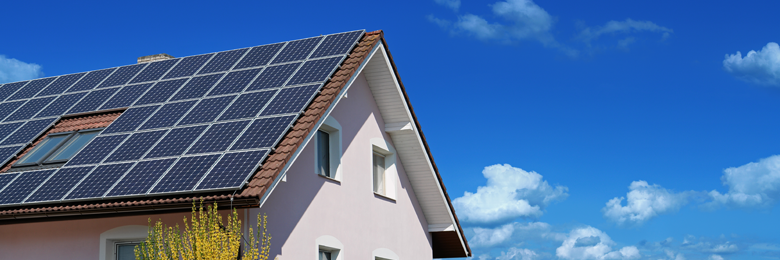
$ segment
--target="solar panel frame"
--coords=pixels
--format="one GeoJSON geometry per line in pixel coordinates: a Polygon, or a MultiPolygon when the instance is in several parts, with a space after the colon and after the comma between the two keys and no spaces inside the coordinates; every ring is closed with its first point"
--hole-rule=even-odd
{"type": "Polygon", "coordinates": [[[168,130],[158,130],[156,131],[140,132],[132,134],[131,136],[127,138],[118,146],[114,152],[103,161],[107,163],[129,161],[135,161],[139,160],[166,134],[168,130]]]}
{"type": "Polygon", "coordinates": [[[189,125],[194,124],[213,122],[230,106],[239,95],[227,95],[225,96],[221,96],[201,99],[178,123],[177,121],[177,126],[189,125]]]}
{"type": "Polygon", "coordinates": [[[94,138],[69,160],[64,166],[74,166],[95,164],[99,164],[109,156],[130,134],[121,134],[119,135],[101,136],[99,135],[94,138]]]}
{"type": "Polygon", "coordinates": [[[162,176],[173,166],[177,159],[178,158],[163,158],[165,159],[148,160],[139,162],[120,179],[114,185],[105,195],[105,197],[117,197],[140,196],[146,195],[162,176]],[[155,169],[159,169],[164,168],[162,171],[154,171],[155,169]],[[141,183],[137,183],[140,179],[141,183]],[[152,172],[148,173],[150,169],[152,172]],[[137,172],[139,171],[146,171],[144,172],[137,172]]]}
{"type": "Polygon", "coordinates": [[[324,38],[323,36],[316,36],[318,37],[313,37],[297,40],[287,42],[287,43],[278,55],[274,58],[270,64],[276,64],[289,62],[293,61],[304,60],[310,56],[313,51],[317,48],[324,38]]]}
{"type": "Polygon", "coordinates": [[[270,66],[266,67],[250,85],[245,91],[251,91],[256,90],[278,88],[284,86],[289,80],[299,69],[304,62],[299,62],[295,62],[270,66]]]}
{"type": "Polygon", "coordinates": [[[50,77],[48,78],[38,79],[32,80],[21,89],[16,92],[10,97],[9,97],[7,101],[25,99],[31,98],[35,96],[41,91],[54,81],[55,81],[56,77],[50,77]]]}
{"type": "Polygon", "coordinates": [[[354,31],[328,35],[327,35],[320,46],[315,50],[309,58],[312,59],[323,57],[331,56],[340,54],[350,50],[356,45],[359,38],[363,33],[362,29],[357,31],[354,31]],[[335,41],[340,44],[327,44],[335,41]],[[332,46],[337,45],[339,46],[332,46]],[[332,47],[334,48],[327,48],[332,47]]]}
{"type": "Polygon", "coordinates": [[[98,86],[114,72],[118,68],[110,68],[106,69],[98,70],[89,72],[84,76],[82,77],[67,90],[66,89],[65,93],[71,93],[80,91],[91,90],[98,86]]]}
{"type": "Polygon", "coordinates": [[[199,182],[203,175],[207,174],[221,156],[221,154],[201,154],[201,155],[182,157],[178,159],[174,165],[169,168],[166,172],[154,185],[147,194],[166,194],[182,192],[190,192],[199,182]],[[198,178],[189,178],[190,182],[178,181],[188,177],[192,177],[202,175],[198,178]],[[197,160],[203,160],[204,162],[196,164],[190,161],[195,161],[197,160]],[[181,169],[177,168],[179,165],[183,165],[181,169]],[[207,165],[210,167],[199,167],[207,165]]]}
{"type": "Polygon", "coordinates": [[[324,58],[316,60],[307,60],[295,73],[286,84],[288,86],[293,85],[308,84],[326,81],[330,75],[332,75],[334,69],[337,65],[342,63],[344,57],[340,57],[336,57],[324,58]]]}
{"type": "Polygon", "coordinates": [[[70,108],[66,114],[75,114],[88,112],[95,111],[99,108],[113,96],[119,89],[117,86],[112,88],[107,88],[97,89],[89,92],[88,94],[72,107],[70,108]]]}
{"type": "Polygon", "coordinates": [[[169,79],[183,77],[190,77],[194,75],[199,70],[203,67],[216,55],[212,53],[208,53],[210,54],[205,54],[193,56],[185,57],[169,71],[166,74],[162,79],[169,79]]]}
{"type": "Polygon", "coordinates": [[[321,87],[321,84],[315,84],[311,85],[308,85],[281,89],[277,95],[273,98],[260,114],[260,116],[266,116],[292,113],[296,111],[301,111],[316,95],[321,87]],[[295,103],[291,104],[290,99],[294,99],[295,103]],[[300,93],[309,93],[308,97],[300,93]],[[295,91],[298,91],[297,95],[295,91]]]}
{"type": "Polygon", "coordinates": [[[149,64],[143,63],[141,64],[136,64],[118,67],[114,72],[101,83],[98,85],[97,89],[125,85],[149,64]]]}
{"type": "Polygon", "coordinates": [[[232,71],[228,73],[210,90],[207,96],[213,96],[229,94],[239,93],[244,91],[261,72],[264,68],[253,68],[251,69],[242,70],[236,71],[232,71]]]}
{"type": "Polygon", "coordinates": [[[166,60],[150,62],[149,61],[148,65],[131,80],[130,83],[139,83],[153,81],[158,81],[176,65],[181,59],[170,59],[166,60]]]}
{"type": "Polygon", "coordinates": [[[53,125],[57,118],[41,119],[26,121],[24,125],[20,127],[12,134],[0,142],[0,146],[19,144],[27,144],[33,141],[50,127],[53,125]],[[23,130],[27,130],[26,132],[22,132],[23,130]],[[39,129],[38,132],[34,130],[39,129]]]}
{"type": "Polygon", "coordinates": [[[44,108],[32,118],[43,118],[47,117],[63,115],[79,102],[86,96],[87,96],[88,92],[81,92],[77,93],[66,94],[60,95],[45,108],[44,108]]]}
{"type": "Polygon", "coordinates": [[[224,110],[217,120],[218,121],[222,121],[246,118],[252,118],[257,116],[262,110],[272,99],[276,95],[277,91],[272,89],[271,91],[262,91],[249,93],[245,93],[239,96],[224,110]]]}
{"type": "Polygon", "coordinates": [[[65,200],[79,200],[97,198],[101,198],[108,192],[115,182],[119,180],[135,163],[135,162],[127,163],[105,164],[98,166],[85,177],[62,199],[65,200]]]}
{"type": "Polygon", "coordinates": [[[28,204],[39,203],[43,203],[56,201],[60,201],[88,175],[97,167],[94,166],[88,166],[84,167],[71,167],[61,168],[53,174],[25,199],[24,203],[28,204]]]}
{"type": "Polygon", "coordinates": [[[231,151],[253,149],[269,149],[274,147],[280,141],[283,136],[282,134],[294,123],[297,118],[297,115],[288,115],[284,116],[278,116],[255,119],[247,128],[236,140],[229,150],[231,151]],[[269,134],[269,131],[276,134],[269,134]],[[265,137],[273,137],[271,138],[263,138],[265,137]]]}
{"type": "Polygon", "coordinates": [[[27,120],[32,118],[38,113],[52,102],[57,97],[51,96],[47,97],[35,98],[29,100],[23,105],[5,119],[2,121],[10,121],[27,120]]]}
{"type": "Polygon", "coordinates": [[[36,97],[54,95],[60,95],[62,94],[75,83],[88,73],[86,72],[72,74],[60,76],[55,81],[50,84],[36,95],[36,97]]]}
{"type": "Polygon", "coordinates": [[[138,100],[142,96],[150,89],[153,83],[140,83],[142,84],[128,85],[123,87],[100,107],[101,110],[104,110],[117,108],[128,107],[138,100]]]}
{"type": "Polygon", "coordinates": [[[0,121],[5,121],[4,119],[8,117],[14,113],[19,109],[24,106],[27,101],[25,100],[21,100],[17,101],[13,101],[0,103],[0,121]]]}
{"type": "Polygon", "coordinates": [[[0,100],[3,101],[12,101],[7,99],[12,96],[30,82],[31,81],[19,81],[21,82],[16,82],[4,84],[0,89],[0,100]]]}
{"type": "Polygon", "coordinates": [[[203,98],[223,77],[226,73],[217,73],[213,74],[194,76],[170,99],[171,102],[174,101],[190,99],[195,98],[203,98]],[[193,85],[198,85],[194,87],[189,87],[193,85]]]}
{"type": "Polygon", "coordinates": [[[0,205],[6,205],[4,206],[20,204],[43,183],[41,182],[46,179],[55,172],[55,169],[47,169],[45,170],[41,170],[22,172],[0,192],[0,205]]]}
{"type": "Polygon", "coordinates": [[[173,156],[178,157],[184,154],[198,139],[207,129],[209,125],[198,125],[196,126],[190,126],[171,129],[168,133],[164,136],[144,155],[144,159],[148,159],[161,158],[173,156]]]}
{"type": "Polygon", "coordinates": [[[176,79],[172,80],[160,81],[156,82],[146,93],[133,104],[133,106],[147,105],[148,104],[162,103],[166,101],[172,97],[189,79],[186,78],[182,79],[176,79]]]}
{"type": "Polygon", "coordinates": [[[162,106],[158,105],[152,105],[150,106],[136,107],[130,108],[124,112],[116,119],[104,130],[102,131],[100,135],[103,135],[115,133],[131,132],[143,125],[150,116],[162,106]]]}
{"type": "MultiPolygon", "coordinates": [[[[26,146],[24,145],[19,145],[15,146],[6,146],[0,147],[0,161],[0,165],[4,165],[7,163],[26,146]]],[[[1,176],[5,174],[0,174],[0,176],[1,176]]],[[[0,188],[2,188],[2,185],[0,185],[0,188]]]]}
{"type": "Polygon", "coordinates": [[[207,74],[217,72],[221,72],[228,71],[231,69],[243,58],[250,48],[242,48],[238,49],[220,52],[215,54],[215,56],[200,69],[196,74],[197,75],[207,74]]]}
{"type": "Polygon", "coordinates": [[[244,131],[251,121],[252,120],[242,120],[238,121],[221,122],[212,124],[187,151],[185,154],[189,155],[216,152],[225,152],[233,143],[218,142],[225,139],[234,140],[244,131]]]}
{"type": "Polygon", "coordinates": [[[220,157],[220,158],[213,166],[198,182],[194,187],[192,191],[203,190],[210,190],[210,191],[222,189],[240,189],[251,175],[246,174],[246,172],[254,172],[261,164],[271,151],[269,150],[255,150],[253,151],[246,151],[226,153],[220,157]],[[254,160],[248,161],[255,163],[240,164],[236,163],[233,157],[237,157],[242,155],[249,156],[253,156],[254,160]],[[225,167],[230,168],[227,170],[222,170],[222,172],[233,173],[232,177],[224,174],[218,175],[218,170],[225,167]],[[230,183],[233,185],[226,185],[214,184],[214,182],[225,183],[230,183]],[[223,162],[229,164],[224,166],[223,162]],[[230,167],[239,165],[239,167],[230,167]]]}
{"type": "Polygon", "coordinates": [[[5,174],[0,174],[0,193],[11,183],[20,175],[17,173],[7,173],[5,174]]]}
{"type": "Polygon", "coordinates": [[[174,126],[179,121],[184,117],[186,113],[192,109],[196,102],[195,99],[191,101],[185,101],[173,103],[167,103],[160,108],[160,109],[147,119],[145,123],[139,127],[139,131],[141,130],[161,128],[174,126]]]}
{"type": "Polygon", "coordinates": [[[270,61],[278,55],[283,48],[286,42],[281,43],[271,44],[253,47],[247,52],[241,60],[237,63],[233,69],[238,69],[254,67],[263,66],[267,65],[270,61]]]}

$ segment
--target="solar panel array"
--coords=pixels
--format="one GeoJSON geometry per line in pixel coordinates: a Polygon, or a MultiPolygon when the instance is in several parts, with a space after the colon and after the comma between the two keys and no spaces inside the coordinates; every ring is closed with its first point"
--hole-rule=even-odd
{"type": "Polygon", "coordinates": [[[105,110],[127,108],[122,114],[61,168],[0,173],[0,206],[82,200],[240,189],[356,44],[365,31],[361,30],[247,48],[40,79],[0,85],[0,160],[4,165],[64,116],[90,113],[105,110]]]}

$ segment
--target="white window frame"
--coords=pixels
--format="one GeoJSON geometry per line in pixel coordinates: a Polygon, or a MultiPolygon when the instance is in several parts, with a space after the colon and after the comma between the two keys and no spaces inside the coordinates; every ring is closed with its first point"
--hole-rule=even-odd
{"type": "Polygon", "coordinates": [[[128,225],[111,229],[100,234],[100,245],[99,260],[116,260],[116,245],[119,243],[139,243],[144,241],[147,237],[148,227],[141,225],[128,225]]]}
{"type": "Polygon", "coordinates": [[[378,248],[372,252],[373,259],[376,260],[400,260],[399,256],[392,251],[392,250],[385,248],[378,248]]]}
{"type": "Polygon", "coordinates": [[[396,186],[397,186],[398,175],[396,163],[396,151],[391,144],[382,138],[373,138],[369,140],[371,144],[370,153],[370,165],[369,163],[370,170],[368,171],[371,177],[371,183],[368,188],[376,195],[393,200],[396,200],[397,196],[396,186]],[[376,193],[373,188],[374,180],[374,164],[373,160],[374,152],[383,155],[385,160],[385,172],[384,174],[385,194],[376,193]]]}
{"type": "Polygon", "coordinates": [[[342,159],[342,128],[338,121],[331,116],[329,116],[318,130],[329,134],[329,169],[332,176],[329,177],[319,174],[318,166],[319,150],[317,146],[320,143],[316,140],[318,135],[315,134],[314,142],[315,146],[315,154],[314,171],[317,175],[341,182],[343,174],[342,159]]]}
{"type": "Polygon", "coordinates": [[[331,252],[331,256],[332,260],[344,260],[343,254],[344,246],[339,240],[332,236],[326,235],[318,237],[315,241],[316,246],[315,249],[315,256],[313,259],[319,260],[320,251],[327,251],[331,252]]]}

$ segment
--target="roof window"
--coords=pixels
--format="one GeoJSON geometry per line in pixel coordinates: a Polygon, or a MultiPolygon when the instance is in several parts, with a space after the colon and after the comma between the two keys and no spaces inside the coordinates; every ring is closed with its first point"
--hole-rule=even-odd
{"type": "Polygon", "coordinates": [[[77,131],[51,134],[33,149],[13,165],[13,167],[43,166],[45,164],[49,164],[64,163],[72,157],[96,136],[103,128],[88,129],[77,131]]]}

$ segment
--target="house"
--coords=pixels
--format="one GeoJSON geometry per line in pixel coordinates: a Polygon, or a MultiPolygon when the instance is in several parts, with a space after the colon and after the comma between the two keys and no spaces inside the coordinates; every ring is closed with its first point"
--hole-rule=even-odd
{"type": "Polygon", "coordinates": [[[195,201],[216,202],[224,212],[236,209],[246,227],[256,225],[257,214],[267,214],[272,238],[271,259],[427,259],[471,256],[470,250],[381,31],[365,32],[361,30],[182,58],[160,55],[139,58],[139,64],[0,85],[0,159],[4,167],[0,170],[0,259],[124,259],[133,246],[146,237],[148,219],[160,219],[169,224],[180,223],[195,201]]]}

